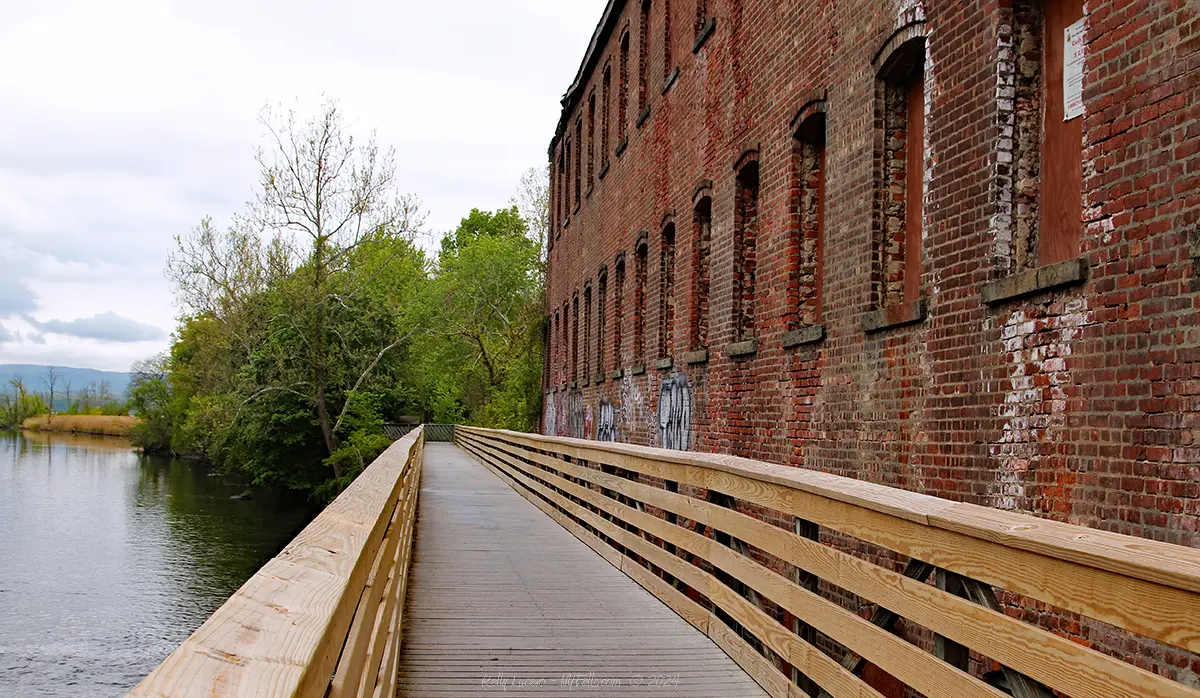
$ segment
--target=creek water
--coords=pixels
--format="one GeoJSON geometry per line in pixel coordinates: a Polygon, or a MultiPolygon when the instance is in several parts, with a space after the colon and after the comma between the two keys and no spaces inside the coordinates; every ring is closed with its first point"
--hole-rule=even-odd
{"type": "Polygon", "coordinates": [[[157,665],[317,513],[318,508],[296,493],[256,490],[250,499],[233,499],[247,490],[189,462],[141,455],[122,439],[0,431],[0,696],[121,696],[157,665]]]}

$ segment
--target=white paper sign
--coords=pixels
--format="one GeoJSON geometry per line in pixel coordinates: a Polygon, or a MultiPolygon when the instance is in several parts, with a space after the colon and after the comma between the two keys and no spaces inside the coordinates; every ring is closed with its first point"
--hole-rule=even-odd
{"type": "Polygon", "coordinates": [[[1064,122],[1084,115],[1083,96],[1084,62],[1085,55],[1085,19],[1080,20],[1064,29],[1064,69],[1063,74],[1064,122]]]}

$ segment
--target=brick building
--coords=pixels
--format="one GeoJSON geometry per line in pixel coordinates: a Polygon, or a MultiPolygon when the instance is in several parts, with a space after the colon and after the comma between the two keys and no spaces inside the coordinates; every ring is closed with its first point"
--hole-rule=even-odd
{"type": "MultiPolygon", "coordinates": [[[[921,492],[1194,547],[1200,546],[1200,4],[1187,0],[610,0],[569,92],[550,148],[552,211],[544,429],[547,433],[734,454],[825,471],[921,492]]],[[[1195,683],[1200,660],[1145,646],[1155,670],[1195,683]]],[[[1113,649],[1123,641],[1088,626],[1078,632],[1097,646],[1113,649]]]]}

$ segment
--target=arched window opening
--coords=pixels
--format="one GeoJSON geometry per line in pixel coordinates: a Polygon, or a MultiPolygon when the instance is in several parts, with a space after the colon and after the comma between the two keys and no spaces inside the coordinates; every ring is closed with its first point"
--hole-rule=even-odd
{"type": "Polygon", "coordinates": [[[705,195],[700,198],[695,207],[693,217],[694,242],[693,249],[694,291],[691,312],[691,349],[695,351],[704,349],[708,346],[709,324],[710,263],[712,215],[712,195],[705,195]]]}
{"type": "Polygon", "coordinates": [[[793,222],[788,261],[793,283],[789,285],[788,323],[791,327],[816,325],[822,322],[822,298],[825,204],[826,155],[825,118],[824,112],[815,112],[803,120],[794,135],[793,155],[796,196],[793,205],[793,222]]]}
{"type": "Polygon", "coordinates": [[[579,342],[580,334],[580,306],[578,294],[573,297],[572,305],[571,328],[572,332],[571,337],[571,350],[570,381],[577,384],[579,380],[579,370],[580,346],[579,342]]]}
{"type": "Polygon", "coordinates": [[[583,122],[580,118],[576,123],[575,142],[574,198],[574,210],[578,210],[582,199],[582,170],[583,150],[582,146],[583,136],[583,122]]]}
{"type": "Polygon", "coordinates": [[[610,146],[610,125],[609,121],[610,115],[611,89],[611,66],[606,66],[603,75],[602,83],[601,134],[601,166],[602,170],[608,166],[611,151],[610,146]]]}
{"type": "Polygon", "coordinates": [[[589,193],[594,185],[595,165],[595,149],[597,140],[596,127],[596,93],[593,91],[589,98],[588,107],[588,121],[587,174],[587,184],[589,193]]]}
{"type": "Polygon", "coordinates": [[[615,282],[614,295],[614,333],[612,347],[612,356],[614,368],[620,369],[623,365],[622,356],[625,324],[624,317],[625,284],[626,270],[624,255],[617,257],[614,267],[615,282]]]}
{"type": "Polygon", "coordinates": [[[663,228],[660,249],[659,289],[659,318],[658,359],[666,358],[672,356],[673,346],[673,331],[675,319],[675,248],[676,241],[675,226],[672,221],[663,228]]]}
{"type": "Polygon", "coordinates": [[[734,342],[751,341],[755,336],[757,244],[759,231],[759,164],[755,159],[744,164],[737,174],[734,219],[734,268],[733,291],[733,314],[734,342]]]}
{"type": "Polygon", "coordinates": [[[670,10],[670,0],[662,0],[663,16],[663,21],[662,78],[665,83],[668,79],[671,72],[674,67],[672,48],[672,18],[670,10]]]}
{"type": "Polygon", "coordinates": [[[606,372],[606,359],[607,321],[608,310],[607,301],[608,277],[606,268],[601,268],[597,281],[597,331],[595,348],[597,378],[602,380],[606,372]]]}
{"type": "Polygon", "coordinates": [[[642,237],[635,250],[634,329],[634,361],[640,365],[644,365],[646,354],[645,334],[646,328],[646,290],[648,247],[646,240],[642,237]]]}
{"type": "Polygon", "coordinates": [[[879,74],[877,94],[877,127],[882,129],[876,180],[878,208],[875,244],[875,299],[878,308],[895,307],[915,302],[920,298],[921,257],[924,181],[925,40],[917,36],[896,48],[879,74]]]}
{"type": "Polygon", "coordinates": [[[641,7],[639,30],[639,110],[644,111],[649,105],[649,86],[648,82],[650,55],[650,43],[649,39],[651,0],[644,0],[641,7]]]}
{"type": "Polygon", "coordinates": [[[584,290],[583,313],[583,336],[581,348],[582,360],[582,378],[585,383],[591,380],[592,312],[592,289],[589,281],[584,290]]]}
{"type": "Polygon", "coordinates": [[[627,109],[628,102],[629,68],[630,37],[628,31],[621,37],[619,64],[619,80],[617,114],[618,133],[620,141],[618,147],[625,142],[627,131],[628,118],[627,109]]]}

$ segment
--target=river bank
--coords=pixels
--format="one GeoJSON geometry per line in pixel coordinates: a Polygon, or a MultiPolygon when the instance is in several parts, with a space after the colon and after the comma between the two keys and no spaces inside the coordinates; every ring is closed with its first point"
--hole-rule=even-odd
{"type": "Polygon", "coordinates": [[[28,419],[23,422],[21,428],[30,431],[55,432],[111,436],[128,437],[138,421],[137,417],[129,416],[85,415],[57,415],[52,417],[42,416],[28,419]]]}

